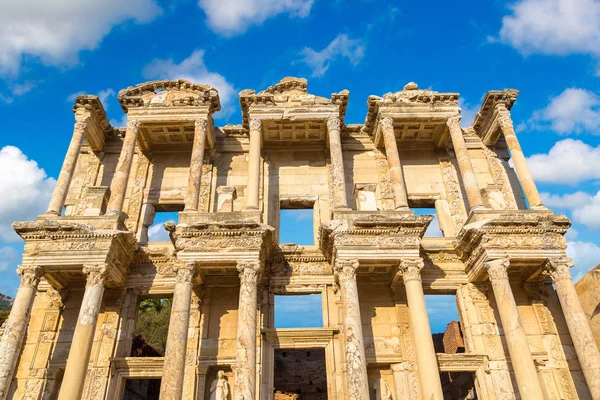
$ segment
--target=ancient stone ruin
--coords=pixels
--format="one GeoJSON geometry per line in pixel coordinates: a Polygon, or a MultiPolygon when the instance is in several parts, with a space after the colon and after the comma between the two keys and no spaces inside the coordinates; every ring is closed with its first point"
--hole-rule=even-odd
{"type": "Polygon", "coordinates": [[[510,112],[519,92],[511,89],[488,91],[471,127],[462,128],[458,93],[438,93],[409,83],[400,91],[367,98],[368,109],[364,124],[345,123],[349,92],[345,89],[326,98],[308,93],[307,80],[289,77],[262,91],[244,90],[239,95],[243,123],[216,127],[212,115],[221,109],[218,91],[207,85],[180,80],[148,82],[119,91],[118,99],[127,117],[127,128],[111,127],[99,98],[87,95],[77,97],[73,135],[47,212],[34,221],[14,223],[14,229],[25,240],[20,286],[0,344],[0,399],[207,399],[229,400],[318,399],[382,400],[427,399],[600,399],[600,354],[570,276],[564,236],[571,222],[543,206],[516,136],[510,112]],[[321,294],[323,327],[275,328],[274,296],[321,294]],[[438,339],[442,346],[435,348],[424,296],[453,295],[460,320],[438,339]],[[311,210],[314,246],[280,243],[280,233],[288,228],[279,216],[286,209],[311,210]],[[171,241],[151,241],[160,214],[177,212],[177,220],[164,225],[171,241]],[[440,232],[435,237],[425,233],[430,224],[440,232]]]}

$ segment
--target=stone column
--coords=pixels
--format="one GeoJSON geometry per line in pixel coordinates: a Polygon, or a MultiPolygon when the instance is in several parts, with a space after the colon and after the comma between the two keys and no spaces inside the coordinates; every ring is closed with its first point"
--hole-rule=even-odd
{"type": "Polygon", "coordinates": [[[128,120],[127,129],[115,173],[112,179],[110,190],[111,196],[107,208],[107,214],[120,214],[122,210],[123,206],[128,182],[134,154],[137,136],[140,128],[140,122],[136,120],[128,120]]]}
{"type": "Polygon", "coordinates": [[[424,296],[421,277],[420,273],[424,265],[423,260],[419,258],[417,259],[408,259],[404,260],[400,263],[399,270],[401,272],[405,287],[411,327],[415,349],[417,368],[421,389],[423,399],[439,400],[443,400],[443,395],[436,353],[434,347],[424,296]]]}
{"type": "Polygon", "coordinates": [[[522,399],[526,400],[530,399],[535,400],[544,398],[543,392],[541,386],[530,350],[528,341],[520,318],[515,300],[509,283],[507,270],[510,264],[509,259],[500,259],[487,262],[485,264],[494,294],[511,361],[519,390],[522,399]]]}
{"type": "Polygon", "coordinates": [[[56,184],[46,213],[47,214],[60,216],[62,212],[63,207],[77,162],[83,139],[88,128],[88,122],[87,118],[82,120],[77,120],[74,126],[72,139],[70,143],[56,184]]]}
{"type": "Polygon", "coordinates": [[[334,267],[335,275],[340,286],[343,312],[343,325],[345,340],[347,383],[348,385],[347,392],[349,400],[361,400],[369,398],[369,392],[367,372],[367,364],[365,352],[357,285],[356,278],[356,270],[360,263],[356,260],[336,260],[334,267]]]}
{"type": "Polygon", "coordinates": [[[176,273],[176,280],[170,317],[160,392],[160,400],[180,400],[182,396],[184,379],[185,361],[187,347],[190,310],[192,289],[192,280],[197,266],[193,262],[185,265],[175,267],[176,273]]]}
{"type": "Polygon", "coordinates": [[[256,335],[257,323],[257,283],[260,271],[260,261],[239,261],[237,265],[240,278],[240,286],[237,329],[236,356],[236,364],[234,370],[234,393],[236,393],[236,400],[255,400],[256,378],[256,335]]]}
{"type": "Polygon", "coordinates": [[[499,124],[508,146],[515,168],[518,177],[526,198],[529,204],[530,208],[544,208],[542,201],[530,171],[526,160],[515,132],[512,119],[508,110],[503,106],[498,108],[500,115],[498,119],[499,124]]]}
{"type": "Polygon", "coordinates": [[[402,170],[400,158],[393,126],[393,118],[385,117],[380,122],[383,136],[389,171],[390,179],[392,185],[392,189],[394,194],[396,210],[409,210],[408,203],[407,192],[402,170]]]}
{"type": "Polygon", "coordinates": [[[246,210],[259,210],[260,159],[261,155],[262,127],[262,122],[257,119],[250,119],[250,129],[249,133],[250,139],[250,146],[248,158],[248,179],[246,191],[246,210]]]}
{"type": "Polygon", "coordinates": [[[455,115],[447,120],[447,125],[449,128],[451,139],[458,163],[463,183],[471,209],[477,209],[484,208],[482,197],[477,182],[476,177],[460,125],[460,119],[463,118],[459,115],[455,115]]]}
{"type": "Polygon", "coordinates": [[[200,188],[201,184],[202,170],[204,160],[205,146],[207,131],[208,120],[205,118],[200,118],[195,121],[195,130],[191,158],[187,192],[185,200],[185,206],[184,211],[197,211],[198,207],[200,188]]]}
{"type": "Polygon", "coordinates": [[[331,163],[332,167],[333,193],[333,199],[334,209],[348,209],[346,187],[341,139],[341,120],[337,117],[330,117],[327,121],[328,137],[331,163]]]}
{"type": "Polygon", "coordinates": [[[58,400],[80,400],[84,385],[94,337],[96,325],[101,306],[104,289],[104,285],[107,275],[107,267],[104,265],[85,265],[82,272],[87,276],[85,290],[77,322],[73,336],[61,387],[58,400]]]}
{"type": "Polygon", "coordinates": [[[589,323],[581,305],[579,298],[573,284],[569,269],[573,265],[570,258],[550,259],[547,267],[549,273],[552,278],[575,349],[587,383],[593,399],[600,399],[600,353],[592,333],[589,323]]]}
{"type": "Polygon", "coordinates": [[[4,400],[7,397],[26,333],[30,318],[30,314],[37,291],[37,287],[43,272],[41,268],[37,266],[21,266],[17,268],[17,272],[21,277],[21,282],[14,300],[10,314],[6,322],[4,333],[0,342],[0,400],[4,400]]]}

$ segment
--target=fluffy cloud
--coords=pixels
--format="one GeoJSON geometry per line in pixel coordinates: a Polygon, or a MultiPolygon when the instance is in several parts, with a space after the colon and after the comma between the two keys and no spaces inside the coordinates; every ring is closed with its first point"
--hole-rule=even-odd
{"type": "Polygon", "coordinates": [[[510,45],[525,55],[532,54],[564,55],[578,53],[598,56],[600,52],[600,3],[596,0],[520,0],[509,6],[513,14],[504,17],[499,35],[500,41],[510,45]]]}
{"type": "Polygon", "coordinates": [[[592,230],[596,230],[600,229],[600,191],[593,195],[580,191],[571,194],[559,195],[551,195],[547,193],[542,193],[541,195],[545,205],[551,208],[554,207],[567,209],[571,210],[573,219],[592,230]]]}
{"type": "Polygon", "coordinates": [[[154,0],[105,0],[101,1],[87,0],[5,0],[0,15],[0,73],[14,75],[18,73],[23,59],[28,56],[39,58],[45,65],[65,65],[77,62],[78,53],[83,50],[94,50],[113,27],[130,20],[140,23],[148,23],[163,12],[154,0]]]}
{"type": "Polygon", "coordinates": [[[304,48],[300,53],[303,57],[301,61],[307,64],[313,71],[311,76],[318,77],[323,76],[332,62],[338,59],[343,58],[347,59],[352,65],[358,65],[364,56],[365,46],[358,40],[351,39],[345,34],[340,34],[321,51],[316,51],[311,48],[304,48]]]}
{"type": "Polygon", "coordinates": [[[236,93],[232,84],[227,81],[225,77],[217,73],[209,71],[204,63],[204,50],[195,50],[191,55],[179,63],[174,62],[173,59],[156,59],[146,66],[143,71],[144,77],[150,79],[185,79],[195,83],[211,85],[218,90],[221,102],[223,113],[228,114],[232,112],[234,107],[233,102],[236,93]]]}
{"type": "Polygon", "coordinates": [[[0,271],[6,271],[9,267],[13,267],[18,259],[19,255],[17,251],[13,248],[9,246],[0,247],[0,271]]]}
{"type": "Polygon", "coordinates": [[[55,183],[54,179],[48,177],[43,169],[39,168],[36,162],[27,158],[18,148],[11,146],[6,146],[0,150],[0,193],[3,193],[0,197],[0,240],[9,241],[19,240],[11,227],[12,222],[20,220],[32,220],[38,215],[44,212],[47,206],[55,183]]]}
{"type": "Polygon", "coordinates": [[[151,242],[166,242],[170,241],[168,233],[164,228],[164,223],[158,223],[153,225],[148,228],[148,240],[151,242]]]}
{"type": "Polygon", "coordinates": [[[571,271],[571,273],[575,282],[579,280],[586,273],[600,263],[600,247],[593,243],[589,242],[575,241],[567,242],[567,254],[574,260],[574,266],[571,271]]]}
{"type": "Polygon", "coordinates": [[[557,183],[574,185],[587,180],[596,179],[600,179],[600,146],[593,147],[579,140],[569,139],[564,139],[556,143],[547,154],[534,154],[528,158],[528,164],[535,179],[539,182],[557,183]]]}
{"type": "Polygon", "coordinates": [[[539,130],[546,129],[551,129],[560,134],[566,134],[586,132],[593,134],[600,134],[600,97],[591,91],[579,88],[568,88],[559,95],[551,99],[549,105],[544,109],[535,111],[528,123],[531,129],[539,130]]]}
{"type": "Polygon", "coordinates": [[[247,30],[249,26],[262,24],[268,18],[281,14],[288,14],[293,17],[305,17],[309,14],[314,0],[199,0],[198,5],[203,10],[206,15],[208,25],[212,30],[225,36],[231,36],[242,33],[247,30]]]}

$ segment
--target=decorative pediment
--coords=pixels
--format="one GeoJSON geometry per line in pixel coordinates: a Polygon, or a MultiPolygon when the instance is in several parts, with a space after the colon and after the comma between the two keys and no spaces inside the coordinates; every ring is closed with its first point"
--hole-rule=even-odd
{"type": "Polygon", "coordinates": [[[214,87],[207,85],[193,83],[183,79],[171,81],[169,80],[147,82],[119,91],[118,98],[124,112],[128,112],[129,108],[147,108],[151,107],[155,108],[166,107],[208,107],[210,113],[218,111],[221,107],[218,92],[214,87]]]}
{"type": "Polygon", "coordinates": [[[260,114],[266,111],[261,109],[268,109],[266,113],[273,113],[275,109],[288,110],[293,109],[292,113],[310,114],[312,110],[318,110],[318,114],[328,111],[330,116],[335,114],[342,118],[345,114],[348,102],[349,94],[347,90],[332,94],[330,98],[318,96],[308,93],[308,84],[306,78],[284,77],[280,82],[257,93],[251,89],[247,89],[240,92],[239,98],[243,116],[243,127],[248,127],[249,114],[251,107],[254,114],[260,114]]]}
{"type": "Polygon", "coordinates": [[[495,144],[500,134],[500,128],[498,123],[498,119],[500,115],[500,109],[505,111],[511,109],[519,94],[519,91],[514,89],[505,89],[501,91],[497,90],[488,91],[485,96],[481,107],[477,113],[472,126],[475,132],[483,141],[485,145],[490,146],[495,144]]]}

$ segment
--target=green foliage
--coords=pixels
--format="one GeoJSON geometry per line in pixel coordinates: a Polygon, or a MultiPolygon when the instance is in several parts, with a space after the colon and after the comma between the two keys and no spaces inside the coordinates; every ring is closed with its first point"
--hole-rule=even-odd
{"type": "Polygon", "coordinates": [[[11,311],[0,311],[0,327],[4,322],[8,317],[10,312],[11,311]]]}
{"type": "Polygon", "coordinates": [[[168,331],[172,299],[148,299],[144,300],[140,303],[134,336],[141,335],[143,336],[147,344],[151,346],[162,355],[164,355],[168,331]]]}

